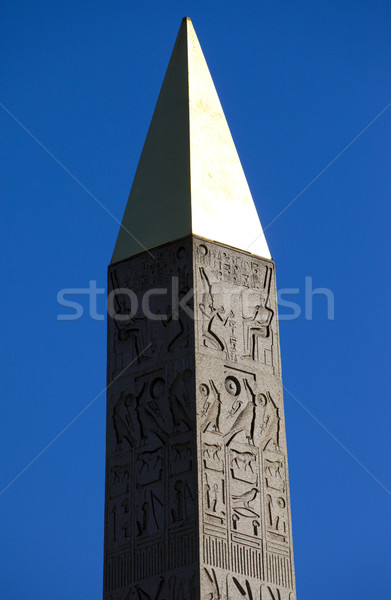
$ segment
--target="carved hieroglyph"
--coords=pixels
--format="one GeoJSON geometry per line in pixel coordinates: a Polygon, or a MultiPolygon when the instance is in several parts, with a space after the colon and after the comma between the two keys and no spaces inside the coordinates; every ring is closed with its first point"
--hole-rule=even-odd
{"type": "Polygon", "coordinates": [[[125,318],[133,309],[131,318],[108,321],[108,374],[104,600],[295,600],[295,592],[286,446],[279,350],[274,262],[193,236],[153,250],[154,258],[145,253],[109,267],[109,289],[121,289],[115,300],[114,311],[125,318]],[[150,316],[146,318],[141,306],[147,292],[150,316]],[[181,305],[182,300],[194,313],[194,320],[181,305]],[[134,313],[134,297],[138,298],[139,310],[134,313]]]}

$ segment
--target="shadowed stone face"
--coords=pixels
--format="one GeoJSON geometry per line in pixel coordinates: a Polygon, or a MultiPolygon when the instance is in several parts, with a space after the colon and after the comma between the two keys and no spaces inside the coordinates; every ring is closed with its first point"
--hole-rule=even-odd
{"type": "Polygon", "coordinates": [[[153,251],[155,259],[146,253],[109,267],[109,289],[121,289],[117,304],[118,312],[130,315],[128,322],[111,318],[108,325],[108,369],[105,540],[105,598],[191,598],[198,587],[198,554],[196,416],[194,375],[195,367],[193,320],[182,310],[173,317],[172,300],[172,278],[175,277],[178,298],[193,288],[191,238],[153,251]],[[151,295],[148,306],[149,316],[144,313],[142,300],[146,293],[157,288],[167,291],[163,294],[151,295]],[[124,292],[131,289],[138,300],[139,311],[130,316],[131,306],[124,292]],[[165,319],[153,319],[153,314],[165,319]]]}

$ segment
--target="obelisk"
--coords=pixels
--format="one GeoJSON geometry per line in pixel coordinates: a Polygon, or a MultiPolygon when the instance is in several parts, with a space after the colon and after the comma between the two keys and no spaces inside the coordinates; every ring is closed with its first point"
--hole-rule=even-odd
{"type": "Polygon", "coordinates": [[[246,179],[207,66],[190,19],[185,18],[181,24],[134,179],[108,273],[109,296],[107,390],[107,430],[104,577],[104,600],[295,600],[295,588],[287,458],[279,342],[275,270],[246,179]]]}

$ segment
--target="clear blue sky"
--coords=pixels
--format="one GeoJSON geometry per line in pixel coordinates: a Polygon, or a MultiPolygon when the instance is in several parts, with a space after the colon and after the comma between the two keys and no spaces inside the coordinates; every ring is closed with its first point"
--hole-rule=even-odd
{"type": "MultiPolygon", "coordinates": [[[[313,286],[331,288],[335,298],[335,321],[328,321],[323,297],[314,298],[314,320],[299,319],[280,323],[284,384],[301,403],[285,395],[298,600],[390,598],[389,553],[391,490],[389,372],[390,340],[390,107],[270,227],[266,227],[391,101],[391,6],[387,1],[205,2],[43,2],[2,2],[0,17],[2,254],[1,462],[0,486],[3,490],[105,387],[106,323],[85,316],[76,322],[58,322],[57,290],[85,286],[93,279],[102,289],[119,224],[5,111],[4,106],[117,218],[121,218],[156,99],[182,17],[191,17],[205,54],[237,146],[276,263],[279,288],[301,288],[297,300],[303,305],[305,276],[313,277],[313,286]]],[[[12,600],[100,600],[102,583],[105,423],[104,394],[0,496],[1,577],[0,596],[12,600]]]]}

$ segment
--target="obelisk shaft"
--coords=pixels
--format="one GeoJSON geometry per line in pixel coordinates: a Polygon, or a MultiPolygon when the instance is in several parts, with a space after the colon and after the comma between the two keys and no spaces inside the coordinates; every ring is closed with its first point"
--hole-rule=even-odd
{"type": "Polygon", "coordinates": [[[132,319],[109,318],[108,330],[108,388],[105,552],[105,600],[152,599],[159,600],[244,600],[294,600],[294,578],[285,433],[280,368],[274,262],[194,236],[176,242],[131,258],[109,267],[109,287],[119,290],[113,305],[118,318],[134,312],[132,319]]]}

